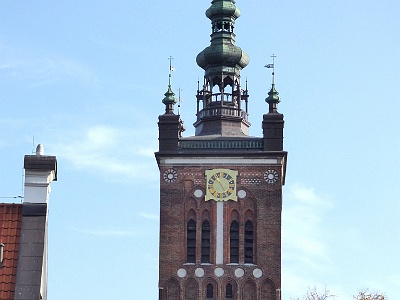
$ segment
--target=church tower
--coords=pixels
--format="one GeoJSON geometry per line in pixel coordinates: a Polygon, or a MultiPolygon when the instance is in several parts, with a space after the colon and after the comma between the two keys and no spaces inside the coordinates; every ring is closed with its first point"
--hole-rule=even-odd
{"type": "Polygon", "coordinates": [[[248,104],[249,98],[247,87],[242,87],[240,71],[249,64],[249,56],[235,44],[234,24],[240,14],[234,0],[213,0],[206,14],[212,23],[211,44],[198,54],[196,62],[205,72],[203,84],[197,91],[197,119],[194,124],[195,136],[182,138],[183,122],[173,109],[177,101],[172,90],[170,80],[164,100],[165,113],[159,116],[159,151],[155,154],[160,172],[160,240],[159,263],[159,300],[233,299],[242,300],[280,300],[281,278],[281,230],[282,188],[285,178],[287,152],[283,151],[283,115],[277,111],[280,100],[273,81],[266,100],[266,113],[262,119],[263,137],[249,137],[248,104]]]}

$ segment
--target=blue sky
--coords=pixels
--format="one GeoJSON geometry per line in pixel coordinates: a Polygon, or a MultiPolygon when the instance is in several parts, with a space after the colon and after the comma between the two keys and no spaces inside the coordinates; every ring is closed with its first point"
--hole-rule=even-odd
{"type": "MultiPolygon", "coordinates": [[[[162,101],[168,82],[168,56],[174,56],[173,90],[183,89],[181,114],[187,128],[185,136],[194,135],[196,81],[204,76],[195,62],[196,54],[209,45],[210,23],[204,14],[211,2],[174,0],[166,1],[14,1],[0,1],[0,156],[0,197],[22,195],[23,155],[31,153],[33,141],[44,145],[45,153],[58,157],[58,181],[52,184],[49,221],[49,299],[156,299],[158,275],[158,171],[154,156],[158,144],[157,117],[165,111],[162,101]]],[[[282,101],[278,110],[285,114],[285,149],[289,151],[283,210],[282,285],[284,300],[303,295],[308,287],[328,288],[341,299],[348,299],[360,289],[367,288],[384,292],[392,299],[400,299],[400,220],[400,117],[400,22],[398,1],[314,0],[291,1],[287,0],[250,1],[238,0],[236,4],[243,13],[236,23],[237,44],[250,55],[250,64],[242,73],[242,79],[248,78],[251,135],[260,136],[262,116],[267,110],[265,99],[270,86],[270,71],[264,68],[272,53],[276,54],[276,85],[282,101]]]]}

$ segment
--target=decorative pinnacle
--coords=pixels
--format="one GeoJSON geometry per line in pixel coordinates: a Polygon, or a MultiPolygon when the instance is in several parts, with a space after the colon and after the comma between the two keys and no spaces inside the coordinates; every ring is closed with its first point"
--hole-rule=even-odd
{"type": "Polygon", "coordinates": [[[173,113],[174,104],[178,103],[177,102],[177,99],[174,97],[175,95],[173,91],[172,92],[171,82],[172,72],[174,69],[171,64],[171,62],[173,58],[170,55],[169,59],[170,63],[169,70],[169,76],[168,89],[166,93],[164,94],[165,96],[163,100],[162,101],[166,106],[166,113],[173,113]]]}
{"type": "Polygon", "coordinates": [[[278,104],[280,101],[279,94],[276,89],[275,86],[274,79],[275,73],[274,68],[275,68],[274,64],[274,60],[276,56],[273,54],[272,56],[273,62],[272,64],[268,64],[264,66],[267,68],[271,68],[273,69],[272,76],[272,83],[270,91],[268,92],[268,96],[265,100],[269,105],[269,113],[278,113],[277,106],[278,108],[278,104]]]}

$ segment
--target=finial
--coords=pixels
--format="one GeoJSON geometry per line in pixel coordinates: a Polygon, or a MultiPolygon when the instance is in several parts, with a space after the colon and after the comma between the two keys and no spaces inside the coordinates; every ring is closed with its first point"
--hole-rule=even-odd
{"type": "Polygon", "coordinates": [[[180,115],[180,112],[181,102],[183,102],[183,99],[181,99],[181,93],[182,89],[180,88],[178,88],[178,115],[180,115]]]}
{"type": "Polygon", "coordinates": [[[43,156],[44,154],[44,148],[42,144],[38,144],[36,148],[36,155],[39,156],[43,156]]]}
{"type": "Polygon", "coordinates": [[[280,101],[279,94],[275,88],[274,78],[275,74],[274,68],[275,68],[274,64],[275,65],[274,61],[276,56],[273,53],[272,56],[271,55],[273,62],[274,63],[265,65],[266,68],[272,68],[272,85],[270,91],[268,92],[268,96],[265,100],[269,105],[269,113],[278,113],[277,106],[278,108],[278,104],[280,101]]]}
{"type": "Polygon", "coordinates": [[[172,65],[172,60],[175,59],[171,56],[168,58],[170,63],[169,64],[169,86],[171,83],[172,71],[176,70],[175,69],[172,65]]]}
{"type": "Polygon", "coordinates": [[[170,62],[169,67],[169,76],[168,89],[166,93],[164,94],[165,96],[163,100],[162,101],[166,106],[166,113],[173,113],[174,104],[178,103],[177,102],[177,99],[174,97],[175,95],[172,90],[171,83],[172,72],[174,69],[171,63],[173,58],[171,56],[168,58],[170,62]]]}
{"type": "Polygon", "coordinates": [[[267,68],[272,68],[272,84],[274,84],[275,69],[274,71],[275,66],[273,65],[275,65],[274,61],[277,56],[273,54],[272,53],[272,57],[271,55],[273,61],[272,64],[268,64],[264,66],[267,68]]]}

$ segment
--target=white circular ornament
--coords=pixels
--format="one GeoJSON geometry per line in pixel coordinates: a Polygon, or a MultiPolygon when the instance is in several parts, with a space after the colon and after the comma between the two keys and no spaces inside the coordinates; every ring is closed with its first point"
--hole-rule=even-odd
{"type": "Polygon", "coordinates": [[[244,270],[241,268],[237,268],[235,271],[235,276],[238,278],[240,278],[244,276],[244,270]]]}
{"type": "Polygon", "coordinates": [[[220,277],[224,275],[224,270],[221,268],[217,268],[214,270],[214,274],[218,277],[220,277]]]}
{"type": "Polygon", "coordinates": [[[277,182],[279,178],[279,175],[277,171],[272,169],[268,169],[270,170],[265,171],[264,175],[264,179],[267,183],[271,184],[277,182]]]}
{"type": "Polygon", "coordinates": [[[178,270],[177,273],[178,277],[182,278],[186,277],[187,273],[188,272],[184,269],[182,268],[178,270]]]}
{"type": "Polygon", "coordinates": [[[202,268],[197,268],[195,271],[195,275],[198,277],[203,277],[205,273],[204,269],[202,268]]]}
{"type": "Polygon", "coordinates": [[[243,199],[244,198],[248,195],[247,194],[245,190],[239,190],[238,193],[238,197],[243,199]]]}
{"type": "Polygon", "coordinates": [[[194,195],[195,197],[200,198],[203,196],[203,191],[199,189],[197,189],[196,191],[195,189],[194,195]]]}
{"type": "Polygon", "coordinates": [[[263,273],[263,271],[261,269],[257,268],[253,270],[253,275],[255,278],[259,278],[262,277],[263,273]]]}
{"type": "Polygon", "coordinates": [[[170,183],[172,183],[176,181],[177,179],[177,172],[173,169],[169,169],[164,172],[163,177],[165,181],[165,182],[170,183]]]}

